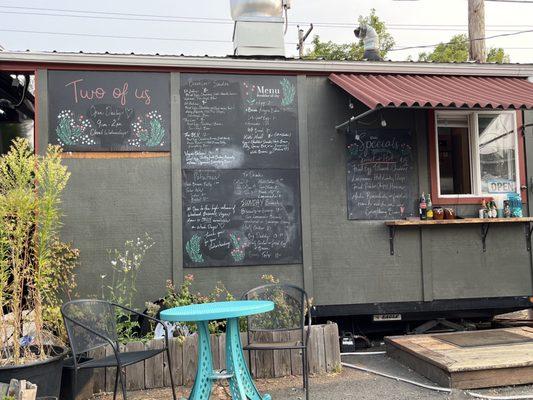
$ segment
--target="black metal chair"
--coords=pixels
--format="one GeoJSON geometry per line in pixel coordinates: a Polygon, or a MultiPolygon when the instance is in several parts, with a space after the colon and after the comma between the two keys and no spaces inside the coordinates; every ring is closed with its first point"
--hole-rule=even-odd
{"type": "MultiPolygon", "coordinates": [[[[155,356],[166,351],[169,371],[172,371],[168,340],[168,332],[166,327],[163,323],[165,331],[165,347],[161,349],[127,352],[120,352],[117,334],[117,309],[128,313],[135,314],[156,322],[162,322],[157,319],[128,308],[121,305],[101,300],[86,299],[88,300],[76,300],[65,303],[60,309],[63,317],[71,347],[74,373],[73,392],[76,393],[77,387],[77,374],[79,369],[87,369],[116,367],[116,372],[113,399],[116,399],[119,378],[121,383],[123,399],[127,400],[126,387],[126,376],[125,367],[155,356]],[[112,355],[97,359],[89,359],[85,356],[88,351],[96,349],[109,344],[113,351],[112,355]]],[[[173,400],[177,400],[172,373],[169,374],[172,387],[173,400]]]]}
{"type": "Polygon", "coordinates": [[[269,313],[254,315],[247,317],[248,325],[248,344],[242,348],[249,351],[249,361],[252,366],[251,351],[272,350],[300,350],[302,354],[302,364],[303,386],[307,400],[309,395],[308,345],[312,322],[311,313],[311,307],[307,293],[303,289],[296,286],[284,284],[267,284],[250,290],[242,295],[242,300],[269,300],[275,303],[275,309],[269,313]],[[275,341],[269,342],[253,341],[252,334],[258,332],[275,332],[278,331],[292,331],[297,332],[296,337],[288,341],[275,341]]]}

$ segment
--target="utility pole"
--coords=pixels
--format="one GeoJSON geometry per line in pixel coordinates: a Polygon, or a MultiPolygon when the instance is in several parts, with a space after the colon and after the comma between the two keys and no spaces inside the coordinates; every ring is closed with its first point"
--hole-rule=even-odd
{"type": "Polygon", "coordinates": [[[486,60],[485,35],[485,15],[484,0],[468,0],[468,16],[469,50],[469,59],[483,64],[486,60]]]}
{"type": "Polygon", "coordinates": [[[310,24],[310,26],[306,33],[304,35],[304,31],[298,26],[297,25],[298,33],[298,41],[297,48],[299,51],[299,57],[301,60],[304,56],[304,43],[308,36],[311,32],[313,29],[313,24],[310,24]]]}

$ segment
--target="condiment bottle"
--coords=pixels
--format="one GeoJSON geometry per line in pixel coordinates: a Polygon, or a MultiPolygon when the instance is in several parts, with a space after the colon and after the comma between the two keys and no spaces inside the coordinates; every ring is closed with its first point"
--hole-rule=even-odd
{"type": "Polygon", "coordinates": [[[419,209],[419,215],[421,220],[426,220],[427,218],[427,206],[424,193],[423,192],[420,198],[419,209]]]}
{"type": "Polygon", "coordinates": [[[426,217],[428,220],[432,220],[433,218],[433,209],[430,195],[428,192],[426,199],[426,209],[427,209],[426,213],[426,217]]]}
{"type": "Polygon", "coordinates": [[[504,200],[503,203],[503,216],[506,218],[510,218],[511,216],[511,210],[509,205],[509,201],[508,200],[504,200]]]}
{"type": "Polygon", "coordinates": [[[481,208],[479,210],[479,218],[486,218],[487,216],[487,205],[485,199],[483,199],[481,204],[481,208]]]}

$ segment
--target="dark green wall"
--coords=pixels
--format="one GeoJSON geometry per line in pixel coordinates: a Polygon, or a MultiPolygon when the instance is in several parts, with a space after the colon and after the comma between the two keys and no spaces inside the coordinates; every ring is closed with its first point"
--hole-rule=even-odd
{"type": "MultiPolygon", "coordinates": [[[[491,227],[487,240],[487,251],[482,253],[479,227],[402,228],[397,230],[394,257],[389,254],[388,231],[381,221],[347,221],[345,137],[335,131],[334,126],[363,110],[363,106],[356,102],[354,111],[348,108],[349,96],[328,81],[327,77],[299,77],[300,158],[302,206],[303,265],[293,265],[183,269],[181,263],[181,181],[179,137],[179,72],[172,75],[172,150],[170,156],[151,158],[102,159],[71,158],[64,160],[72,174],[64,199],[64,218],[63,238],[74,242],[81,252],[81,266],[78,271],[78,281],[81,295],[99,295],[102,276],[111,274],[108,251],[122,246],[125,240],[137,238],[147,232],[156,240],[156,246],[150,250],[139,278],[137,298],[139,305],[164,295],[166,279],[173,279],[179,284],[184,274],[195,274],[195,289],[207,293],[221,280],[236,295],[260,283],[261,274],[272,274],[284,281],[305,286],[319,305],[412,301],[439,299],[529,295],[532,291],[531,256],[526,250],[522,225],[491,227]]],[[[405,111],[391,110],[383,114],[389,128],[409,128],[417,139],[418,155],[417,165],[419,191],[428,191],[429,185],[427,153],[427,114],[425,110],[405,111]]],[[[41,145],[47,141],[46,72],[40,71],[39,137],[41,145]]],[[[458,214],[475,214],[475,207],[459,207],[458,214]]],[[[533,151],[532,139],[528,139],[525,144],[529,153],[533,151]]],[[[377,123],[372,115],[367,121],[377,123]]]]}

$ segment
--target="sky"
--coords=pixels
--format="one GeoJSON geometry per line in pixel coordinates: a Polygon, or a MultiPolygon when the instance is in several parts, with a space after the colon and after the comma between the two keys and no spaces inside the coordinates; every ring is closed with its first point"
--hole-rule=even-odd
{"type": "MultiPolygon", "coordinates": [[[[8,50],[110,52],[116,53],[173,54],[223,56],[233,53],[232,40],[233,23],[230,14],[230,0],[149,0],[93,0],[84,2],[71,0],[0,0],[0,14],[3,18],[0,27],[0,44],[8,50]]],[[[297,24],[305,31],[311,22],[315,27],[307,41],[309,50],[312,35],[319,35],[321,39],[342,43],[352,42],[354,28],[359,15],[368,15],[373,7],[386,24],[396,43],[395,48],[429,45],[447,41],[455,34],[467,33],[467,0],[292,0],[292,7],[289,11],[289,28],[285,37],[286,56],[296,56],[297,24]]],[[[533,0],[520,0],[524,2],[485,1],[486,36],[497,35],[533,29],[533,0]]],[[[503,47],[510,56],[512,62],[533,63],[533,32],[487,40],[487,47],[503,47]]],[[[432,49],[428,48],[390,51],[387,57],[393,60],[404,60],[409,56],[416,60],[420,52],[432,49]]]]}

